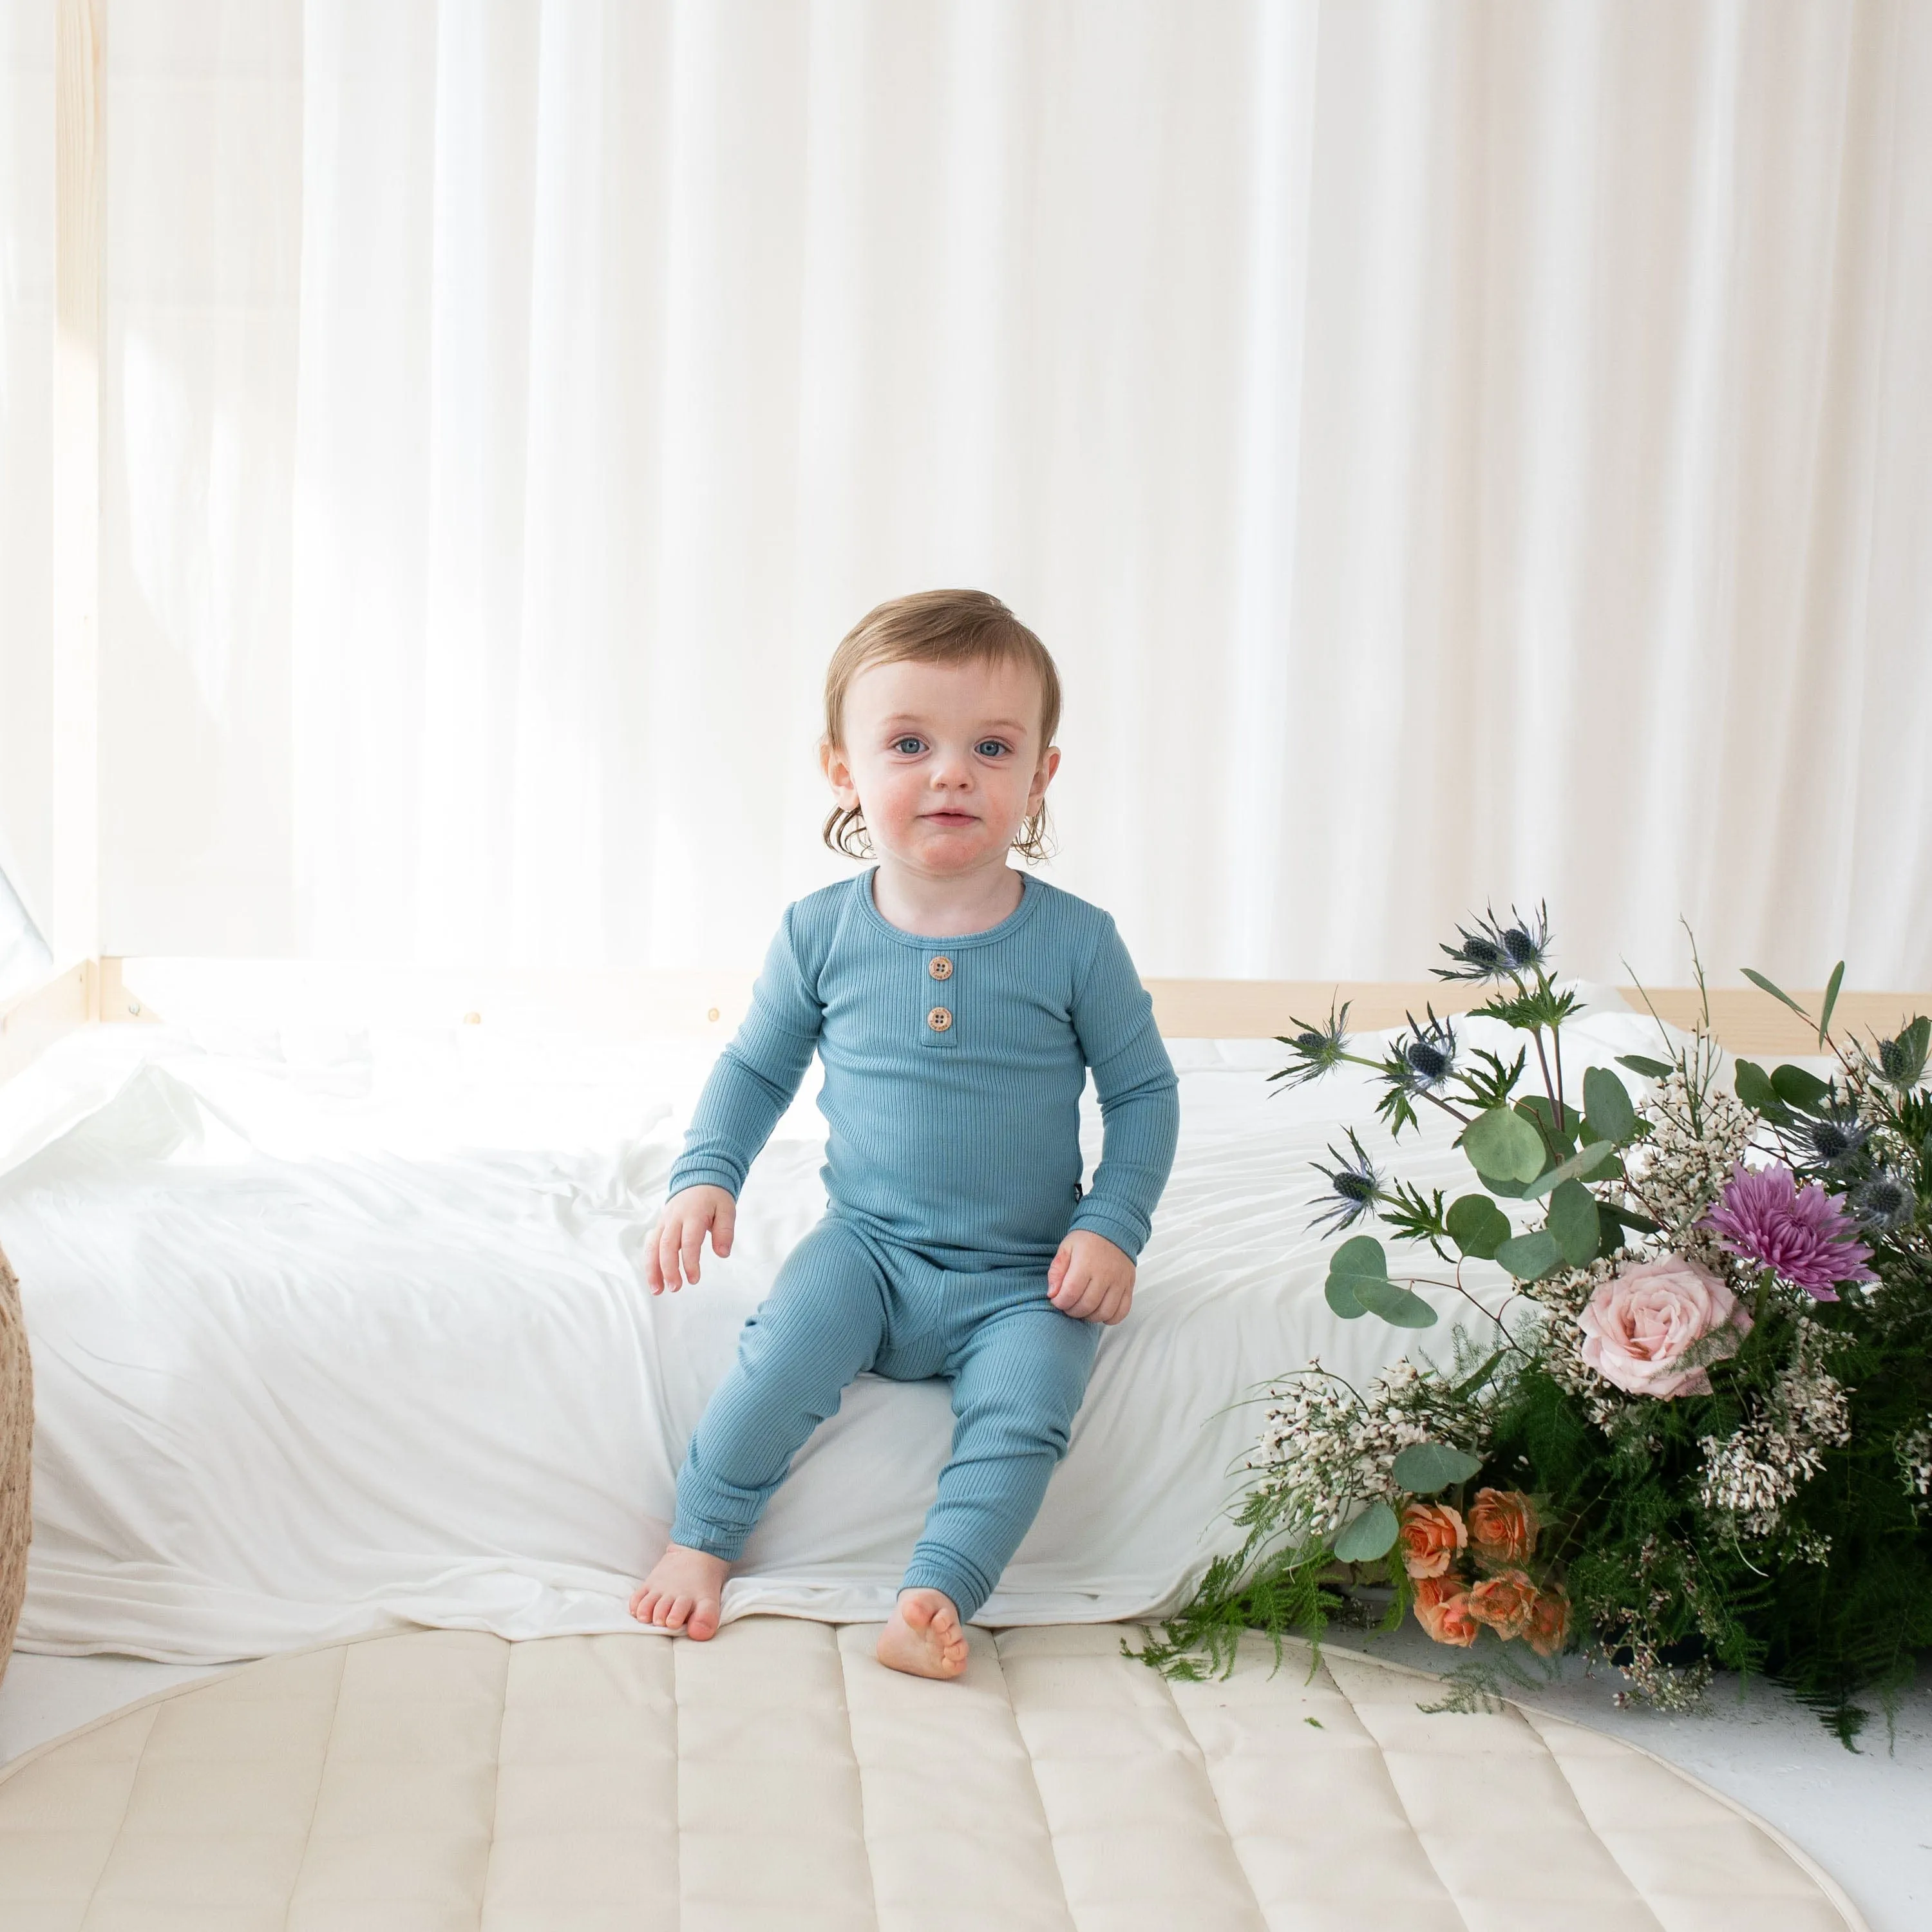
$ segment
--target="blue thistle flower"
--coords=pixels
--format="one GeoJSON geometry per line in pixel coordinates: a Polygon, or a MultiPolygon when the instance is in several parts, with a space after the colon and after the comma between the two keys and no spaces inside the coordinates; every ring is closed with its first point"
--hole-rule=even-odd
{"type": "Polygon", "coordinates": [[[1456,964],[1451,968],[1433,969],[1436,976],[1445,980],[1479,982],[1521,979],[1525,974],[1542,970],[1546,966],[1549,937],[1546,903],[1539,904],[1533,916],[1526,917],[1512,905],[1510,925],[1504,926],[1491,907],[1474,924],[1474,932],[1458,924],[1459,944],[1438,948],[1456,964]]]}
{"type": "Polygon", "coordinates": [[[1879,1075],[1886,1082],[1904,1092],[1916,1086],[1924,1071],[1928,1055],[1928,1046],[1932,1046],[1932,1021],[1920,1016],[1894,1038],[1878,1042],[1876,1058],[1879,1075]]]}
{"type": "Polygon", "coordinates": [[[1499,942],[1484,932],[1472,933],[1458,926],[1460,944],[1454,946],[1443,945],[1438,949],[1458,964],[1455,968],[1433,968],[1436,976],[1447,980],[1465,980],[1474,982],[1507,978],[1510,974],[1509,956],[1499,942]]]}
{"type": "Polygon", "coordinates": [[[1379,1198],[1382,1178],[1369,1159],[1354,1131],[1350,1129],[1346,1135],[1354,1156],[1352,1161],[1330,1145],[1326,1150],[1335,1164],[1332,1168],[1318,1161],[1311,1164],[1330,1181],[1330,1192],[1313,1204],[1320,1209],[1310,1222],[1312,1228],[1330,1226],[1334,1232],[1344,1232],[1366,1215],[1373,1216],[1379,1198]]]}
{"type": "Polygon", "coordinates": [[[1442,1087],[1454,1073],[1458,1044],[1451,1022],[1446,1018],[1438,1019],[1430,1008],[1426,1024],[1418,1024],[1410,1014],[1406,1016],[1410,1033],[1397,1037],[1391,1050],[1390,1066],[1399,1062],[1402,1070],[1399,1078],[1404,1091],[1412,1094],[1433,1091],[1442,1087]]]}
{"type": "Polygon", "coordinates": [[[1916,1216],[1916,1197],[1902,1178],[1888,1172],[1882,1172],[1852,1188],[1849,1196],[1852,1209],[1865,1229],[1876,1232],[1892,1232],[1910,1226],[1916,1216]]]}
{"type": "Polygon", "coordinates": [[[1413,1101],[1416,1096],[1436,1096],[1438,1090],[1456,1075],[1459,1043],[1449,1019],[1436,1018],[1431,1006],[1426,1024],[1417,1022],[1412,1014],[1407,1015],[1408,1032],[1397,1034],[1377,1069],[1384,1090],[1376,1109],[1394,1136],[1418,1121],[1413,1101]]]}
{"type": "Polygon", "coordinates": [[[1832,1108],[1816,1118],[1804,1124],[1801,1132],[1816,1162],[1828,1168],[1844,1168],[1856,1163],[1870,1136],[1870,1128],[1858,1123],[1856,1106],[1842,1105],[1832,1108]]]}
{"type": "Polygon", "coordinates": [[[1291,1023],[1300,1029],[1295,1035],[1275,1036],[1297,1056],[1289,1066],[1268,1076],[1270,1081],[1286,1081],[1285,1092],[1318,1078],[1348,1057],[1346,1024],[1349,1007],[1346,1001],[1337,1010],[1333,1007],[1325,1026],[1318,1027],[1291,1016],[1291,1023]]]}

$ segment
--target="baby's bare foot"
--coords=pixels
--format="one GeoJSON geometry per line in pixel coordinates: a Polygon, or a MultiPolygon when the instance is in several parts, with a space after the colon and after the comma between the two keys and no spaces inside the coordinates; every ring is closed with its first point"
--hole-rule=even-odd
{"type": "Polygon", "coordinates": [[[722,1590],[730,1565],[724,1560],[706,1552],[671,1544],[630,1601],[630,1613],[638,1620],[702,1640],[712,1637],[718,1627],[722,1590]]]}
{"type": "Polygon", "coordinates": [[[955,1605],[943,1593],[931,1588],[914,1588],[901,1592],[893,1613],[879,1638],[876,1652],[881,1664],[902,1672],[936,1678],[955,1678],[966,1669],[969,1646],[955,1605]]]}

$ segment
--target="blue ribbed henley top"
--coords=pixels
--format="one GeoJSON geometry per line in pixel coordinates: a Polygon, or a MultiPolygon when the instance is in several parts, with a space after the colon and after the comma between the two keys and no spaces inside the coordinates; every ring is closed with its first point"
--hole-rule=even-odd
{"type": "Polygon", "coordinates": [[[710,1183],[737,1195],[752,1162],[794,1095],[816,1048],[825,1066],[820,1107],[830,1129],[824,1179],[834,1211],[950,1266],[1046,1261],[1071,1228],[1090,1228],[1135,1256],[1143,1246],[1175,1150],[1178,1116],[1176,1078],[1132,963],[1109,914],[1024,873],[1021,904],[1004,921],[981,932],[943,938],[910,934],[889,924],[875,908],[870,871],[791,904],[772,944],[747,1016],[716,1064],[700,1098],[669,1189],[710,1183]],[[1102,1160],[1083,1199],[1078,1106],[1090,1065],[1105,1124],[1102,1160]]]}

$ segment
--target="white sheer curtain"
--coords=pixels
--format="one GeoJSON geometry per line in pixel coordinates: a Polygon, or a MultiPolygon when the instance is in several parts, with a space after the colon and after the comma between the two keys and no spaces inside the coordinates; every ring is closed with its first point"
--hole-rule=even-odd
{"type": "Polygon", "coordinates": [[[1688,917],[1709,962],[1815,982],[1841,950],[1853,984],[1932,986],[1932,10],[1907,0],[838,0],[377,4],[379,0],[114,0],[109,10],[104,890],[107,949],[646,964],[754,964],[781,902],[844,869],[818,846],[817,686],[836,638],[879,598],[939,583],[994,588],[1048,639],[1070,687],[1053,878],[1112,908],[1150,973],[1414,977],[1450,919],[1484,902],[1546,894],[1569,964],[1682,981],[1688,917]]]}
{"type": "Polygon", "coordinates": [[[52,852],[48,802],[52,784],[50,477],[52,462],[54,261],[53,27],[52,8],[0,0],[0,998],[38,976],[47,955],[10,880],[34,906],[51,907],[52,852]]]}

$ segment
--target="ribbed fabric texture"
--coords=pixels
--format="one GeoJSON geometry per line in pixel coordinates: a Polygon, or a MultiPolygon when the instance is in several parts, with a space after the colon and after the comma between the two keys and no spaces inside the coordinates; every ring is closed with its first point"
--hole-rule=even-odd
{"type": "Polygon", "coordinates": [[[876,911],[869,871],[789,906],[754,990],[751,1011],[712,1070],[669,1184],[671,1191],[704,1182],[739,1193],[749,1167],[796,1090],[815,1049],[825,1066],[820,1106],[830,1128],[824,1184],[834,1209],[886,1240],[970,1266],[1050,1258],[1070,1227],[1089,1228],[1137,1256],[1172,1160],[1178,1129],[1177,1082],[1132,962],[1110,916],[1098,908],[1024,874],[1021,904],[1006,920],[981,932],[938,940],[901,932],[876,911]],[[1078,1106],[1090,1065],[1105,1121],[1103,1157],[1083,1198],[1078,1106]]]}
{"type": "Polygon", "coordinates": [[[1048,1300],[1045,1268],[1071,1226],[1090,1229],[1137,1256],[1172,1160],[1178,1126],[1177,1082],[1132,962],[1108,914],[1023,874],[1022,903],[1005,921],[980,933],[937,940],[900,932],[877,912],[870,872],[790,906],[754,992],[751,1011],[706,1082],[670,1190],[710,1182],[736,1194],[817,1051],[824,1061],[829,1215],[788,1257],[770,1297],[741,1331],[737,1359],[706,1406],[680,1472],[673,1541],[734,1559],[798,1450],[859,1372],[951,1381],[956,1424],[952,1452],[903,1586],[939,1588],[969,1618],[982,1606],[1038,1510],[1052,1468],[1065,1451],[1099,1341],[1097,1326],[1061,1315],[1048,1300]],[[1083,1199],[1078,1107],[1090,1064],[1105,1123],[1102,1160],[1083,1199]]]}
{"type": "Polygon", "coordinates": [[[843,1390],[862,1370],[903,1381],[947,1377],[956,1420],[951,1455],[901,1586],[938,1588],[968,1619],[982,1606],[1037,1513],[1053,1468],[1066,1450],[1099,1342],[1098,1326],[1062,1315],[1048,1301],[1039,1264],[968,1273],[943,1270],[909,1251],[890,1248],[836,1214],[826,1216],[788,1256],[771,1294],[741,1332],[736,1360],[707,1405],[680,1474],[673,1541],[734,1561],[799,1449],[819,1424],[838,1409],[843,1390]]]}

